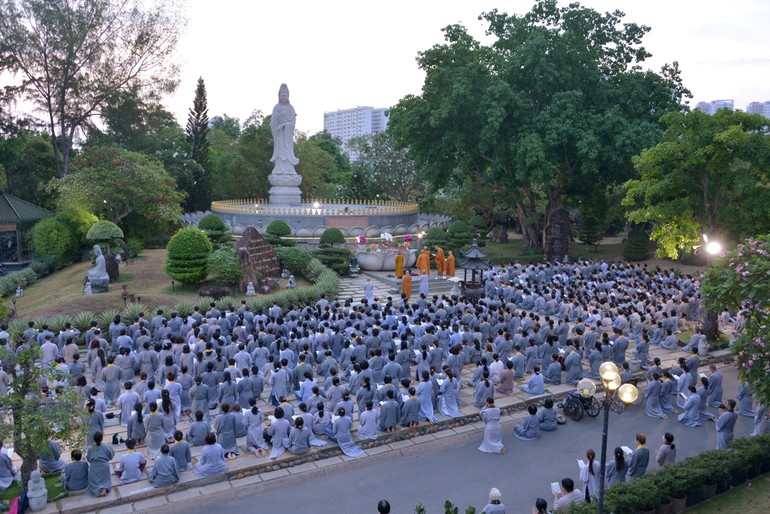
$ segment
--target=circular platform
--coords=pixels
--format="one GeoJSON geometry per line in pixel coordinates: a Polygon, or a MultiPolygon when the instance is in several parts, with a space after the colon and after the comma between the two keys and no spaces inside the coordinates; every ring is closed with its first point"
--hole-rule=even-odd
{"type": "Polygon", "coordinates": [[[255,226],[261,233],[273,220],[283,220],[288,224],[294,237],[319,237],[327,228],[334,227],[339,228],[346,237],[364,236],[376,237],[385,232],[397,235],[417,233],[440,223],[436,221],[425,221],[421,223],[418,204],[406,202],[328,201],[303,201],[299,206],[280,205],[272,204],[262,200],[229,200],[212,202],[211,211],[220,216],[230,227],[233,233],[240,234],[248,226],[255,226]]]}

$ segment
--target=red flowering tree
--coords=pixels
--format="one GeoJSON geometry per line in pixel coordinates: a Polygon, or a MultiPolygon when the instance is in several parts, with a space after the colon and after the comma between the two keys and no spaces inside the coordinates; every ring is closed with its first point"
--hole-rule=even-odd
{"type": "Polygon", "coordinates": [[[740,317],[735,327],[737,337],[732,347],[740,377],[750,385],[756,399],[766,405],[770,400],[770,235],[745,240],[734,250],[718,261],[707,270],[702,289],[706,306],[714,311],[728,309],[732,312],[741,311],[740,317]]]}
{"type": "Polygon", "coordinates": [[[74,206],[82,207],[102,218],[118,224],[132,213],[144,219],[173,224],[177,222],[181,215],[181,203],[184,199],[184,195],[178,191],[176,183],[160,163],[149,159],[142,154],[115,148],[103,147],[89,147],[71,163],[71,174],[54,181],[50,188],[58,194],[57,209],[74,206]]]}

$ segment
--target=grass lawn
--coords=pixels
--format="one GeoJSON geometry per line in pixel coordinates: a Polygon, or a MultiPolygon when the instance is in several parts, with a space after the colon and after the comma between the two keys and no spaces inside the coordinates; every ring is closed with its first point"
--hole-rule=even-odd
{"type": "MultiPolygon", "coordinates": [[[[48,500],[49,502],[54,500],[61,495],[65,493],[65,489],[61,481],[60,475],[46,476],[44,479],[48,495],[48,500]]],[[[3,502],[7,504],[20,493],[20,489],[14,481],[9,488],[2,492],[0,496],[3,502]]]]}
{"type": "Polygon", "coordinates": [[[726,493],[722,494],[707,502],[689,509],[687,513],[698,514],[730,514],[734,513],[749,514],[764,514],[770,511],[770,474],[764,474],[747,483],[737,487],[726,493]]]}

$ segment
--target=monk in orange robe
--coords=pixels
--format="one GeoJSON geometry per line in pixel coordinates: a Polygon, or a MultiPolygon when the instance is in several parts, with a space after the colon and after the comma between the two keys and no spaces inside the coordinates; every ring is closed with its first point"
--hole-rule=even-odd
{"type": "Polygon", "coordinates": [[[411,296],[412,288],[412,277],[410,271],[407,269],[403,276],[401,286],[401,292],[405,300],[409,300],[411,296]]]}
{"type": "Polygon", "coordinates": [[[400,279],[404,273],[404,267],[405,259],[403,254],[400,250],[395,258],[395,276],[400,279]]]}
{"type": "Polygon", "coordinates": [[[422,251],[415,264],[416,268],[418,268],[420,274],[430,274],[430,254],[427,248],[424,248],[422,251]]]}
{"type": "Polygon", "coordinates": [[[435,247],[435,256],[434,258],[437,270],[437,275],[441,275],[445,273],[445,255],[443,249],[437,245],[435,247]]]}
{"type": "Polygon", "coordinates": [[[450,251],[446,259],[445,266],[445,272],[448,277],[455,277],[455,257],[452,251],[450,251]]]}

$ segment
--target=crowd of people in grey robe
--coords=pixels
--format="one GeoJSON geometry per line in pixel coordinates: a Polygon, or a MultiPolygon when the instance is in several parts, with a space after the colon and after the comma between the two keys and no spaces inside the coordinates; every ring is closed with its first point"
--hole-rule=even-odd
{"type": "MultiPolygon", "coordinates": [[[[357,411],[357,438],[368,439],[423,422],[436,423],[436,413],[449,417],[464,416],[459,391],[470,386],[486,427],[481,451],[503,453],[495,397],[521,391],[533,395],[544,395],[547,384],[576,384],[582,377],[597,378],[599,365],[609,359],[624,368],[623,379],[631,377],[627,362],[632,355],[648,368],[651,386],[645,390],[648,414],[662,418],[671,406],[668,396],[681,392],[682,382],[702,383],[707,403],[721,401],[721,381],[717,370],[703,383],[698,374],[698,356],[708,351],[698,330],[687,344],[695,360],[686,360],[678,370],[663,370],[648,358],[650,345],[679,345],[676,334],[695,325],[702,315],[697,277],[635,265],[590,261],[493,267],[483,274],[485,295],[480,300],[422,295],[410,302],[402,298],[327,299],[283,309],[277,305],[255,312],[245,303],[220,310],[215,304],[186,313],[156,311],[155,315],[126,321],[117,315],[104,334],[94,323],[83,335],[69,324],[56,334],[31,322],[17,346],[40,344],[44,365],[53,370],[50,386],[72,386],[87,404],[88,416],[82,425],[87,437],[88,489],[93,495],[109,491],[108,446],[96,443],[105,431],[105,415],[118,414],[127,436],[154,464],[146,474],[158,488],[170,484],[185,468],[206,476],[226,470],[228,460],[242,455],[237,439],[245,436],[247,452],[258,458],[276,458],[286,452],[300,454],[333,441],[351,458],[364,455],[353,435],[357,411]],[[194,466],[173,456],[179,444],[203,447],[194,466]],[[188,432],[178,439],[176,425],[185,418],[191,421],[188,432]],[[95,463],[100,477],[90,480],[95,463]],[[463,371],[472,371],[471,379],[463,381],[463,371]],[[88,348],[83,357],[78,343],[88,348]]],[[[534,406],[514,434],[527,441],[557,428],[552,400],[540,408],[534,406]]],[[[755,413],[748,388],[741,396],[739,413],[755,413]]],[[[81,477],[83,465],[72,468],[72,473],[81,477]]]]}

